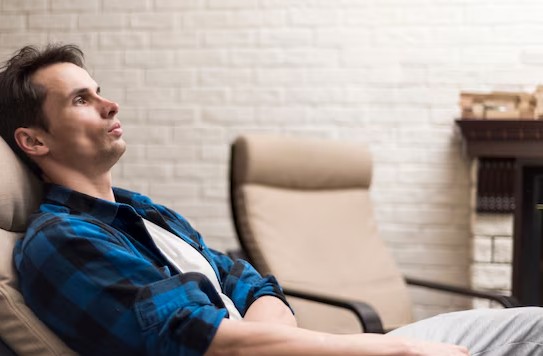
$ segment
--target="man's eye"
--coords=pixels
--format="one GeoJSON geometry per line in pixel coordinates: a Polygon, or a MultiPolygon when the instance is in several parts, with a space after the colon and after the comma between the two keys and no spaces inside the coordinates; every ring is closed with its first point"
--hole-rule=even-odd
{"type": "Polygon", "coordinates": [[[80,96],[79,96],[75,98],[74,101],[75,104],[84,104],[86,102],[84,98],[80,96]]]}

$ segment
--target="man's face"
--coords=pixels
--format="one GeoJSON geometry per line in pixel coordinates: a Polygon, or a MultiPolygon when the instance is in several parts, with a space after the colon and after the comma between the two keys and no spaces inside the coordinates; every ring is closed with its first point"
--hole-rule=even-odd
{"type": "Polygon", "coordinates": [[[97,84],[84,69],[70,63],[57,63],[38,70],[32,77],[33,83],[43,86],[46,90],[46,96],[43,107],[49,130],[44,135],[44,140],[49,150],[50,158],[62,165],[82,173],[98,174],[111,168],[125,151],[126,144],[122,138],[122,129],[116,115],[119,109],[118,105],[100,96],[100,89],[97,84]]]}

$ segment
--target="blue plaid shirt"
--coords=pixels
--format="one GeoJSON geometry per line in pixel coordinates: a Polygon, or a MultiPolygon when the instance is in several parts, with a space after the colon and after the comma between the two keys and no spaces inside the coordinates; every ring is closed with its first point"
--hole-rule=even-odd
{"type": "Polygon", "coordinates": [[[29,227],[25,236],[16,246],[14,253],[15,261],[20,278],[20,286],[26,302],[36,315],[78,353],[87,355],[202,355],[207,350],[223,318],[228,317],[228,312],[212,284],[204,275],[197,273],[181,273],[170,264],[154,244],[143,223],[142,217],[159,225],[181,238],[200,251],[210,263],[219,278],[223,292],[230,297],[242,316],[257,298],[266,295],[276,296],[287,303],[274,276],[261,277],[250,264],[242,260],[233,261],[223,254],[208,248],[197,231],[181,216],[168,208],[155,204],[145,196],[114,187],[116,203],[99,199],[56,185],[47,185],[45,199],[37,212],[31,216],[29,227]]]}

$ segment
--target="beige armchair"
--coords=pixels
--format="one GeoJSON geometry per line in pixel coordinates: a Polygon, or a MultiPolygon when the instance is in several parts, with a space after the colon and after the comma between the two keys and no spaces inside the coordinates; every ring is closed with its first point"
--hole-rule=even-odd
{"type": "Polygon", "coordinates": [[[320,139],[284,137],[269,135],[248,135],[240,137],[233,143],[230,168],[230,192],[232,212],[238,238],[246,256],[261,273],[275,275],[291,298],[300,325],[307,328],[339,333],[365,331],[379,332],[379,319],[373,314],[356,316],[349,310],[337,308],[333,300],[365,302],[376,310],[385,329],[392,329],[413,321],[412,304],[406,283],[429,287],[452,293],[493,299],[507,306],[518,305],[512,298],[462,288],[404,278],[384,242],[380,239],[369,193],[372,169],[370,154],[365,144],[320,139]],[[362,322],[369,317],[369,328],[362,322]],[[324,303],[332,301],[333,307],[324,303]]]}
{"type": "Polygon", "coordinates": [[[32,211],[38,206],[41,195],[41,184],[26,168],[18,159],[4,140],[0,139],[0,280],[0,340],[9,346],[12,351],[19,355],[70,355],[75,354],[39,320],[25,304],[22,296],[18,289],[18,278],[13,264],[12,253],[16,240],[22,236],[25,230],[27,218],[32,211]]]}

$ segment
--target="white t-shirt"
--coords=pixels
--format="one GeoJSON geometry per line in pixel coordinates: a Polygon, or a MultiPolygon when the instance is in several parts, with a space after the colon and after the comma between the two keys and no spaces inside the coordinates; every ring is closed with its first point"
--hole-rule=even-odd
{"type": "Polygon", "coordinates": [[[146,228],[156,245],[159,249],[169,261],[173,265],[179,269],[182,273],[191,272],[197,272],[206,276],[211,282],[220,296],[228,311],[230,319],[241,320],[242,318],[239,312],[230,298],[226,295],[222,293],[222,289],[216,274],[212,267],[204,256],[192,246],[180,238],[163,228],[150,221],[143,219],[146,228]]]}

